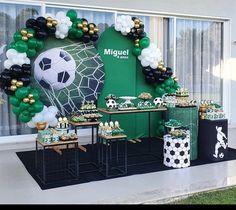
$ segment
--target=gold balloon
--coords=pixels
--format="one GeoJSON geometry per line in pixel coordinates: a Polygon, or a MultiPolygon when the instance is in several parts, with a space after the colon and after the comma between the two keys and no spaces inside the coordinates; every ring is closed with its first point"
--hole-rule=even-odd
{"type": "Polygon", "coordinates": [[[28,37],[26,36],[22,36],[22,40],[24,41],[28,41],[28,37]]]}
{"type": "Polygon", "coordinates": [[[135,43],[135,47],[139,47],[140,46],[139,43],[135,43]]]}
{"type": "Polygon", "coordinates": [[[53,26],[56,26],[58,24],[57,20],[53,20],[52,23],[53,26]]]}
{"type": "Polygon", "coordinates": [[[36,128],[39,130],[44,130],[47,126],[47,122],[39,122],[37,123],[36,124],[36,128]]]}
{"type": "Polygon", "coordinates": [[[16,91],[17,89],[18,88],[14,85],[11,85],[10,88],[11,91],[16,91]]]}
{"type": "Polygon", "coordinates": [[[48,22],[49,22],[53,21],[53,18],[52,17],[48,17],[46,18],[48,22]]]}
{"type": "Polygon", "coordinates": [[[29,94],[28,97],[29,98],[33,98],[34,97],[33,94],[29,94]]]}
{"type": "Polygon", "coordinates": [[[135,24],[134,26],[135,28],[139,28],[140,26],[140,24],[135,24]]]}
{"type": "Polygon", "coordinates": [[[29,103],[31,104],[35,103],[35,99],[29,99],[29,103]]]}
{"type": "Polygon", "coordinates": [[[32,33],[28,33],[27,36],[28,38],[32,38],[33,36],[33,34],[32,33]]]}
{"type": "Polygon", "coordinates": [[[27,35],[27,31],[23,29],[23,30],[20,31],[23,36],[26,36],[27,35]]]}
{"type": "Polygon", "coordinates": [[[83,29],[83,32],[88,32],[88,28],[87,27],[83,27],[82,31],[83,29]]]}
{"type": "Polygon", "coordinates": [[[89,24],[89,28],[92,29],[96,28],[95,27],[94,24],[89,24]]]}
{"type": "Polygon", "coordinates": [[[47,24],[46,24],[48,28],[51,28],[53,26],[51,22],[47,22],[47,24]]]}
{"type": "Polygon", "coordinates": [[[94,31],[93,30],[89,30],[89,34],[92,35],[94,34],[94,31]]]}
{"type": "Polygon", "coordinates": [[[94,29],[95,34],[96,33],[100,30],[96,27],[94,29]]]}
{"type": "Polygon", "coordinates": [[[23,82],[22,81],[17,81],[16,86],[17,87],[22,87],[23,86],[23,82]]]}
{"type": "Polygon", "coordinates": [[[139,23],[141,26],[144,25],[144,24],[141,20],[139,23]]]}
{"type": "Polygon", "coordinates": [[[29,103],[30,99],[29,101],[29,98],[24,98],[23,101],[25,103],[29,103]]]}
{"type": "Polygon", "coordinates": [[[77,25],[78,28],[83,28],[83,24],[79,23],[77,25]]]}
{"type": "Polygon", "coordinates": [[[135,19],[134,22],[135,24],[139,24],[140,22],[140,20],[139,19],[135,19]]]}
{"type": "Polygon", "coordinates": [[[139,43],[139,41],[141,40],[137,39],[136,38],[135,43],[139,43]]]}
{"type": "Polygon", "coordinates": [[[83,26],[87,26],[88,24],[88,22],[86,21],[84,21],[82,22],[83,26]]]}
{"type": "Polygon", "coordinates": [[[158,64],[158,68],[162,69],[163,67],[163,65],[158,64]]]}
{"type": "Polygon", "coordinates": [[[160,60],[159,65],[164,65],[164,63],[165,62],[161,61],[160,60]]]}
{"type": "Polygon", "coordinates": [[[164,73],[166,71],[166,67],[163,67],[162,70],[164,73]]]}
{"type": "Polygon", "coordinates": [[[16,79],[12,79],[11,82],[12,85],[14,85],[18,82],[17,81],[16,79]]]}

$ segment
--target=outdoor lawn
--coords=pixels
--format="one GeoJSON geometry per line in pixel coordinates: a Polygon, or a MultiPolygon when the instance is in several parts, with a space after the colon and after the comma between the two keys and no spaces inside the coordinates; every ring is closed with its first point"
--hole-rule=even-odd
{"type": "Polygon", "coordinates": [[[232,187],[234,188],[230,188],[223,190],[216,191],[201,193],[197,193],[187,198],[176,201],[171,204],[236,204],[236,187],[232,187]]]}

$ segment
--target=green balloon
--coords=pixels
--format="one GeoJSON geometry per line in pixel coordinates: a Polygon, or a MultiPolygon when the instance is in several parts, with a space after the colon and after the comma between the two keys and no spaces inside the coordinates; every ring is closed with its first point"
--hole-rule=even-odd
{"type": "Polygon", "coordinates": [[[147,48],[148,47],[150,43],[150,39],[147,37],[145,37],[141,39],[139,43],[141,48],[147,48]]]}
{"type": "Polygon", "coordinates": [[[28,108],[28,111],[32,113],[34,112],[34,108],[31,104],[28,108]]]}
{"type": "Polygon", "coordinates": [[[21,112],[20,107],[14,106],[12,108],[13,113],[18,116],[21,112]]]}
{"type": "Polygon", "coordinates": [[[164,81],[165,85],[170,87],[174,85],[174,80],[171,78],[168,79],[164,81]]]}
{"type": "Polygon", "coordinates": [[[181,87],[179,85],[178,82],[175,81],[173,87],[173,88],[177,89],[181,87]]]}
{"type": "Polygon", "coordinates": [[[38,51],[44,48],[44,42],[41,40],[37,40],[37,44],[36,49],[38,51]]]}
{"type": "Polygon", "coordinates": [[[39,100],[39,92],[35,89],[31,90],[30,92],[33,96],[33,97],[36,101],[39,100]]]}
{"type": "Polygon", "coordinates": [[[77,31],[77,29],[72,27],[72,28],[69,29],[68,33],[71,34],[75,35],[77,31]]]}
{"type": "Polygon", "coordinates": [[[24,115],[22,112],[19,116],[19,120],[22,122],[26,123],[30,121],[32,118],[30,115],[24,115]]]}
{"type": "Polygon", "coordinates": [[[83,35],[83,31],[81,29],[77,29],[76,34],[75,32],[75,37],[78,38],[82,37],[83,35]]]}
{"type": "Polygon", "coordinates": [[[20,106],[21,111],[28,110],[28,109],[30,105],[31,104],[26,103],[22,101],[22,103],[21,101],[19,108],[20,106]]]}
{"type": "Polygon", "coordinates": [[[166,86],[165,89],[167,92],[171,89],[169,86],[166,86]]]}
{"type": "Polygon", "coordinates": [[[74,19],[75,21],[77,17],[77,12],[76,11],[71,9],[72,10],[68,10],[66,16],[68,16],[73,23],[74,19]]]}
{"type": "Polygon", "coordinates": [[[16,31],[18,32],[15,32],[13,37],[15,42],[22,40],[22,33],[21,35],[20,31],[16,31]]]}
{"type": "Polygon", "coordinates": [[[19,106],[21,101],[16,97],[14,96],[10,96],[10,99],[9,100],[11,105],[18,107],[19,106]]]}
{"type": "Polygon", "coordinates": [[[31,112],[33,113],[30,113],[30,116],[33,117],[35,116],[35,113],[31,112]]]}
{"type": "Polygon", "coordinates": [[[34,37],[35,35],[35,30],[31,28],[26,28],[25,30],[29,33],[33,34],[34,37]]]}
{"type": "Polygon", "coordinates": [[[165,94],[165,90],[162,88],[158,86],[157,87],[155,90],[158,95],[163,96],[161,95],[165,94]]]}
{"type": "Polygon", "coordinates": [[[133,54],[133,55],[137,56],[141,55],[142,48],[138,47],[134,47],[132,52],[133,54]]]}
{"type": "Polygon", "coordinates": [[[169,93],[175,93],[177,91],[173,88],[170,88],[169,93]]]}
{"type": "Polygon", "coordinates": [[[36,113],[37,113],[42,111],[44,107],[43,103],[41,101],[37,101],[33,104],[34,110],[36,113]]]}
{"type": "Polygon", "coordinates": [[[164,83],[163,84],[162,82],[161,87],[165,89],[166,87],[164,83]]]}
{"type": "Polygon", "coordinates": [[[77,26],[79,23],[83,23],[83,20],[79,18],[77,18],[72,25],[72,27],[78,28],[77,27],[77,26]]]}
{"type": "Polygon", "coordinates": [[[30,114],[31,113],[27,110],[23,110],[25,111],[22,111],[22,114],[26,116],[29,116],[30,114]]]}
{"type": "Polygon", "coordinates": [[[35,49],[28,49],[26,53],[29,58],[31,58],[35,56],[36,56],[37,53],[35,49]]]}
{"type": "Polygon", "coordinates": [[[26,87],[20,87],[22,88],[18,88],[15,93],[15,95],[18,99],[22,99],[28,96],[29,92],[28,88],[26,87]]]}
{"type": "Polygon", "coordinates": [[[28,46],[27,43],[21,40],[19,41],[18,41],[15,43],[16,49],[18,52],[23,53],[27,51],[28,50],[28,46]]]}
{"type": "Polygon", "coordinates": [[[30,38],[28,41],[28,48],[31,49],[35,49],[37,46],[37,39],[35,38],[30,38]]]}
{"type": "Polygon", "coordinates": [[[16,49],[15,42],[11,42],[8,47],[8,49],[16,49]]]}

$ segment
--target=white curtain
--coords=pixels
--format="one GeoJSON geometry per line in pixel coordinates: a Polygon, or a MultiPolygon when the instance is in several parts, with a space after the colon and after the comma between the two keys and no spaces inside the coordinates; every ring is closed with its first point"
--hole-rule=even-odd
{"type": "Polygon", "coordinates": [[[218,103],[222,104],[222,82],[221,73],[222,51],[222,23],[207,21],[177,19],[176,32],[176,74],[179,80],[180,85],[188,89],[191,97],[198,100],[213,100],[218,103]]]}
{"type": "MultiPolygon", "coordinates": [[[[32,17],[39,15],[40,11],[40,7],[36,6],[32,6],[12,4],[0,3],[0,72],[4,71],[3,63],[6,58],[5,53],[7,49],[7,45],[13,40],[13,36],[16,31],[21,28],[26,26],[25,25],[26,20],[32,17]]],[[[5,94],[3,94],[3,98],[7,102],[0,106],[0,136],[26,134],[32,133],[32,130],[27,127],[25,123],[20,123],[12,112],[9,101],[9,97],[5,94]]]]}

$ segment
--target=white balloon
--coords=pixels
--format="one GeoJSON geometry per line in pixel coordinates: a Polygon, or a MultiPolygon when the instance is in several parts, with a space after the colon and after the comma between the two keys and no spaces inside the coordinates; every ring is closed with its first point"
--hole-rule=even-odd
{"type": "Polygon", "coordinates": [[[57,30],[55,33],[56,36],[59,36],[60,34],[61,33],[57,30]]]}
{"type": "Polygon", "coordinates": [[[56,18],[59,19],[64,19],[66,16],[65,12],[61,11],[56,13],[56,18]]]}
{"type": "Polygon", "coordinates": [[[27,126],[31,128],[35,128],[36,127],[34,122],[31,121],[27,123],[27,126]]]}
{"type": "Polygon", "coordinates": [[[12,61],[8,59],[4,61],[4,67],[8,69],[10,69],[10,67],[14,64],[11,62],[12,61]]]}
{"type": "Polygon", "coordinates": [[[40,113],[38,113],[32,118],[32,122],[36,123],[39,122],[43,122],[43,115],[40,111],[40,113]]]}
{"type": "Polygon", "coordinates": [[[43,114],[48,112],[48,107],[44,105],[44,107],[42,111],[42,115],[43,114]]]}
{"type": "Polygon", "coordinates": [[[64,34],[60,34],[59,37],[60,39],[64,39],[65,37],[65,35],[64,34]]]}
{"type": "Polygon", "coordinates": [[[149,62],[143,59],[141,60],[141,64],[143,67],[147,67],[149,64],[149,62]]]}
{"type": "Polygon", "coordinates": [[[18,53],[17,57],[21,59],[25,59],[27,56],[27,54],[25,53],[18,53]]]}
{"type": "Polygon", "coordinates": [[[25,59],[19,58],[18,59],[18,65],[20,65],[20,66],[25,63],[24,60],[25,59]]]}
{"type": "Polygon", "coordinates": [[[126,33],[129,33],[131,29],[132,28],[127,27],[125,30],[126,33]]]}
{"type": "Polygon", "coordinates": [[[156,62],[151,63],[150,66],[151,68],[156,69],[158,65],[158,62],[154,61],[156,62]]]}
{"type": "Polygon", "coordinates": [[[127,34],[127,32],[122,32],[121,31],[122,35],[126,36],[127,34]]]}
{"type": "Polygon", "coordinates": [[[7,58],[12,59],[16,57],[17,55],[17,51],[14,49],[10,49],[8,50],[7,50],[6,54],[7,58]]]}
{"type": "Polygon", "coordinates": [[[144,57],[149,55],[149,51],[148,48],[146,48],[141,51],[141,55],[144,56],[144,57]]]}
{"type": "Polygon", "coordinates": [[[65,34],[68,32],[68,26],[64,24],[61,24],[58,29],[60,33],[65,34]]]}
{"type": "Polygon", "coordinates": [[[43,115],[43,120],[44,122],[48,122],[52,121],[55,117],[55,115],[53,113],[49,112],[45,113],[43,115]]]}
{"type": "Polygon", "coordinates": [[[18,64],[19,58],[18,60],[18,56],[17,56],[13,58],[12,61],[13,64],[18,64]]]}
{"type": "Polygon", "coordinates": [[[49,126],[54,127],[56,127],[58,123],[58,122],[57,118],[54,118],[53,120],[49,122],[49,126]]]}
{"type": "Polygon", "coordinates": [[[57,114],[59,110],[58,109],[56,106],[50,106],[46,109],[48,109],[48,112],[50,112],[54,114],[55,116],[57,114]]]}
{"type": "Polygon", "coordinates": [[[26,64],[30,64],[30,59],[28,57],[24,59],[24,63],[26,64]]]}

